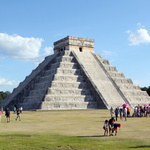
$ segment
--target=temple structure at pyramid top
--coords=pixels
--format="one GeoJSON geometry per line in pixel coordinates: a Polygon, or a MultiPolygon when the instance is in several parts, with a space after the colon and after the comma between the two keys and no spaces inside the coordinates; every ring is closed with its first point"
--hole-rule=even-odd
{"type": "Polygon", "coordinates": [[[73,50],[82,52],[83,51],[94,51],[94,40],[92,39],[78,37],[68,36],[67,37],[55,42],[54,43],[54,52],[59,52],[65,50],[73,50]]]}
{"type": "Polygon", "coordinates": [[[116,67],[110,65],[108,60],[103,59],[100,55],[94,52],[94,40],[86,38],[68,36],[64,38],[55,42],[54,43],[54,54],[46,57],[44,61],[40,63],[38,67],[33,70],[30,75],[26,77],[24,81],[20,83],[18,87],[4,100],[1,103],[1,105],[5,110],[8,106],[11,110],[15,104],[19,107],[22,106],[24,110],[51,110],[74,109],[108,109],[113,106],[113,108],[122,106],[124,104],[129,104],[130,107],[133,108],[138,105],[150,104],[150,98],[146,92],[141,90],[139,86],[134,84],[131,79],[126,78],[123,73],[117,71],[116,67]]]}

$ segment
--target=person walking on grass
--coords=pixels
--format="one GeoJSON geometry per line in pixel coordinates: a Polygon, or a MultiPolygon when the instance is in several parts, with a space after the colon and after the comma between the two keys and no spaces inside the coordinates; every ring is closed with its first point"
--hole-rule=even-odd
{"type": "Polygon", "coordinates": [[[10,122],[10,111],[8,107],[5,112],[5,115],[7,119],[7,123],[10,122]]]}
{"type": "Polygon", "coordinates": [[[119,111],[119,109],[117,107],[115,110],[115,116],[117,122],[119,111]]]}
{"type": "Polygon", "coordinates": [[[110,114],[112,119],[114,112],[112,106],[110,109],[110,114]]]}
{"type": "Polygon", "coordinates": [[[18,118],[20,122],[21,121],[20,114],[20,109],[17,109],[16,114],[17,112],[17,116],[15,120],[17,121],[18,118]]]}

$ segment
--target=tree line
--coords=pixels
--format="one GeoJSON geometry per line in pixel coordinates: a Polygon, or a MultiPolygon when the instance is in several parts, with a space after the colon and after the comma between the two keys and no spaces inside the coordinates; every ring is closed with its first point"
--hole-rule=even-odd
{"type": "Polygon", "coordinates": [[[0,102],[7,97],[10,93],[9,91],[3,92],[4,91],[0,91],[0,102]]]}
{"type": "Polygon", "coordinates": [[[142,91],[146,91],[150,97],[150,85],[149,87],[145,87],[141,88],[142,91]]]}
{"type": "MultiPolygon", "coordinates": [[[[9,91],[3,92],[4,91],[0,91],[0,102],[7,97],[10,93],[9,91]]],[[[142,92],[143,91],[146,91],[150,97],[150,86],[148,87],[141,87],[142,92]]]]}

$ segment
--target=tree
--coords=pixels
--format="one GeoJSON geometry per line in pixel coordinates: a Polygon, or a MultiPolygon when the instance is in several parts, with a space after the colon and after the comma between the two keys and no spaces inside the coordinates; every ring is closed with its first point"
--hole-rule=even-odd
{"type": "Polygon", "coordinates": [[[0,91],[0,102],[7,97],[10,93],[9,91],[3,92],[4,91],[0,91]]]}
{"type": "Polygon", "coordinates": [[[142,91],[146,91],[150,97],[150,85],[149,87],[145,87],[141,88],[142,91]]]}
{"type": "Polygon", "coordinates": [[[150,85],[147,90],[147,92],[149,95],[150,97],[150,85]]]}

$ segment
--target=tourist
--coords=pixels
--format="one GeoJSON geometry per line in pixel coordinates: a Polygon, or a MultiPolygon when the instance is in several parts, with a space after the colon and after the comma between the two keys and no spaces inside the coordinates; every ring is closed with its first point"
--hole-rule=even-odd
{"type": "Polygon", "coordinates": [[[17,115],[17,116],[15,120],[17,121],[18,118],[20,122],[21,121],[20,116],[20,109],[17,109],[17,113],[16,111],[17,115]]]}
{"type": "Polygon", "coordinates": [[[20,113],[22,113],[23,109],[22,105],[20,108],[20,113]]]}
{"type": "Polygon", "coordinates": [[[116,123],[115,122],[112,128],[112,133],[116,132],[115,133],[115,137],[117,135],[118,129],[119,127],[120,129],[121,125],[122,124],[116,123]]]}
{"type": "Polygon", "coordinates": [[[16,105],[14,105],[14,115],[16,113],[17,109],[16,105]]]}
{"type": "Polygon", "coordinates": [[[117,122],[117,120],[119,111],[117,107],[115,110],[115,116],[117,122]]]}
{"type": "Polygon", "coordinates": [[[133,117],[137,117],[137,106],[134,107],[134,112],[133,117]]]}
{"type": "Polygon", "coordinates": [[[5,112],[5,115],[7,119],[7,123],[10,122],[10,111],[8,107],[5,112]]]}
{"type": "Polygon", "coordinates": [[[123,120],[123,111],[122,106],[119,110],[120,120],[123,120]]]}
{"type": "Polygon", "coordinates": [[[105,120],[103,127],[104,131],[104,136],[107,136],[108,134],[108,129],[109,125],[108,124],[108,120],[105,120]]]}
{"type": "Polygon", "coordinates": [[[148,106],[146,112],[146,117],[149,117],[150,115],[150,108],[148,106]]]}
{"type": "Polygon", "coordinates": [[[114,112],[112,106],[110,109],[110,114],[112,119],[114,112]]]}
{"type": "Polygon", "coordinates": [[[146,117],[147,113],[147,108],[148,107],[144,106],[144,117],[146,117]]]}
{"type": "Polygon", "coordinates": [[[137,109],[137,117],[140,117],[140,112],[141,114],[140,110],[140,106],[138,106],[137,109]]]}
{"type": "Polygon", "coordinates": [[[131,111],[130,107],[127,107],[127,117],[130,117],[130,111],[131,111]]]}
{"type": "Polygon", "coordinates": [[[143,117],[144,115],[144,109],[141,105],[140,107],[140,117],[143,117]]]}
{"type": "Polygon", "coordinates": [[[126,122],[127,120],[127,108],[125,107],[123,107],[123,116],[125,119],[126,122]]]}
{"type": "Polygon", "coordinates": [[[109,136],[113,136],[112,132],[112,128],[114,124],[115,120],[113,116],[109,121],[108,123],[109,127],[109,136]]]}

